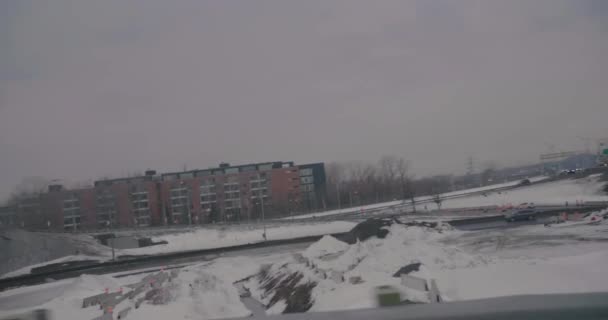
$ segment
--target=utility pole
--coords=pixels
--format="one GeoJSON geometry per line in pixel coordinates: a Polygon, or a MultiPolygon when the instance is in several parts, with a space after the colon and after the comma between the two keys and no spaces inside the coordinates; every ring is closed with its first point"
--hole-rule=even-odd
{"type": "Polygon", "coordinates": [[[262,193],[260,189],[260,191],[261,207],[262,214],[263,232],[263,236],[265,242],[267,239],[266,233],[265,218],[264,199],[263,191],[262,193]]]}
{"type": "Polygon", "coordinates": [[[114,238],[110,238],[107,240],[109,240],[111,244],[112,254],[112,261],[115,261],[115,253],[114,242],[114,238]]]}

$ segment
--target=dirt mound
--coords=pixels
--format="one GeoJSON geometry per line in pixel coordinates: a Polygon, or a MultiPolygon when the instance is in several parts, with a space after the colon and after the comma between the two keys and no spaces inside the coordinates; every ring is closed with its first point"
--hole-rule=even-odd
{"type": "Polygon", "coordinates": [[[304,277],[302,273],[288,271],[287,268],[280,268],[285,270],[271,274],[268,267],[261,269],[256,278],[260,284],[265,296],[272,296],[265,308],[269,309],[279,302],[283,300],[285,307],[282,313],[296,313],[308,311],[312,306],[314,302],[311,296],[311,292],[318,283],[307,281],[302,281],[304,277]]]}
{"type": "Polygon", "coordinates": [[[381,239],[385,238],[388,233],[387,227],[389,227],[394,223],[395,219],[381,219],[371,218],[367,220],[358,224],[345,235],[341,240],[349,244],[353,244],[359,241],[364,241],[370,238],[375,236],[381,239]]]}
{"type": "Polygon", "coordinates": [[[393,273],[393,277],[399,277],[403,274],[407,274],[406,275],[420,270],[421,263],[413,263],[400,268],[394,275],[393,273]]]}
{"type": "Polygon", "coordinates": [[[345,235],[339,239],[349,244],[353,244],[360,240],[362,242],[375,236],[383,240],[389,232],[388,227],[394,224],[398,224],[410,227],[419,227],[435,229],[439,232],[450,226],[439,222],[420,222],[416,221],[406,222],[402,222],[395,218],[385,218],[383,219],[371,218],[358,224],[345,235]]]}

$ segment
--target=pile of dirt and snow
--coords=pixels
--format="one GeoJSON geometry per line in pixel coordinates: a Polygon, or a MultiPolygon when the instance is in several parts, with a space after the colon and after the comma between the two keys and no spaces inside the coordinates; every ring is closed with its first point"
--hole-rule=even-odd
{"type": "Polygon", "coordinates": [[[338,240],[332,236],[326,235],[318,241],[308,247],[302,254],[304,257],[311,258],[317,258],[326,256],[342,252],[349,248],[349,245],[342,241],[338,240]]]}
{"type": "Polygon", "coordinates": [[[445,229],[442,224],[422,225],[417,223],[408,225],[395,220],[370,219],[356,227],[352,233],[355,243],[347,244],[327,235],[300,254],[295,254],[289,259],[265,266],[253,277],[246,280],[243,285],[250,290],[253,297],[265,305],[268,313],[281,313],[374,307],[376,303],[371,294],[377,287],[388,285],[398,288],[403,302],[425,303],[429,302],[429,293],[402,285],[401,274],[394,276],[405,267],[408,272],[400,272],[417,278],[424,283],[432,278],[435,271],[462,267],[465,268],[487,263],[486,260],[440,242],[444,235],[445,229]]]}
{"type": "Polygon", "coordinates": [[[266,304],[267,313],[271,314],[276,313],[289,313],[304,312],[310,309],[314,302],[311,296],[312,289],[317,285],[316,277],[312,274],[303,268],[299,270],[288,265],[272,266],[268,265],[263,267],[257,275],[255,279],[260,285],[259,290],[261,291],[258,298],[266,304]]]}
{"type": "MultiPolygon", "coordinates": [[[[114,319],[118,311],[130,307],[128,319],[137,320],[164,319],[192,319],[196,318],[209,319],[246,317],[252,313],[240,301],[239,294],[233,283],[237,280],[256,271],[259,261],[244,257],[237,257],[228,259],[221,258],[203,264],[185,267],[180,271],[174,270],[170,280],[164,282],[159,289],[151,288],[140,292],[136,299],[124,299],[115,306],[114,319]],[[137,307],[134,302],[154,290],[160,290],[163,299],[147,299],[137,307]]],[[[26,287],[0,292],[0,318],[22,313],[35,308],[49,309],[54,319],[76,320],[81,319],[93,319],[101,315],[100,308],[91,306],[83,309],[83,299],[106,292],[114,293],[120,291],[128,292],[147,275],[143,274],[117,278],[107,275],[83,275],[79,277],[31,287],[26,287]]]]}
{"type": "Polygon", "coordinates": [[[399,224],[408,227],[418,227],[432,229],[438,232],[442,232],[444,230],[450,229],[450,226],[441,222],[417,222],[419,221],[402,222],[398,219],[394,218],[385,218],[383,219],[371,218],[358,224],[345,235],[341,239],[349,244],[353,244],[359,241],[364,241],[370,238],[374,237],[382,239],[386,237],[389,232],[388,226],[389,227],[394,224],[399,224]]]}

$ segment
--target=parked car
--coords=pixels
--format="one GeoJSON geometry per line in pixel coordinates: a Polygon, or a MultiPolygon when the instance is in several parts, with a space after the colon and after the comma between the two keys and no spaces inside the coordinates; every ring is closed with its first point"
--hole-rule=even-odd
{"type": "Polygon", "coordinates": [[[526,208],[524,209],[519,209],[513,210],[509,212],[504,215],[506,221],[508,222],[512,222],[518,220],[535,220],[536,218],[536,210],[532,208],[526,208]]]}

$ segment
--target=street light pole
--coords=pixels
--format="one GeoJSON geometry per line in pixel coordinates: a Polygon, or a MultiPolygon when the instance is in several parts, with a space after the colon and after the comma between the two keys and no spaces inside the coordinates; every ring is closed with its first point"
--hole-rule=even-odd
{"type": "Polygon", "coordinates": [[[264,197],[263,192],[260,191],[261,195],[260,199],[261,199],[262,220],[263,226],[263,237],[266,242],[266,235],[265,218],[264,200],[264,197]]]}

